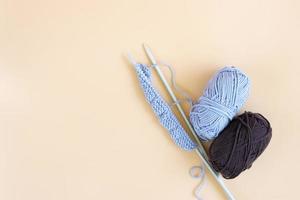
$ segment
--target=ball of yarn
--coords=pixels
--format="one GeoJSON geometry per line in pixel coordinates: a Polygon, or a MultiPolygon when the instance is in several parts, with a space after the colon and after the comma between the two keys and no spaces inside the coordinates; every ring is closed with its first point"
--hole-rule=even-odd
{"type": "Polygon", "coordinates": [[[267,119],[260,114],[256,113],[247,112],[233,119],[231,123],[227,126],[213,142],[210,147],[209,152],[209,158],[211,163],[215,170],[221,173],[224,178],[231,179],[236,177],[243,171],[250,168],[255,160],[257,159],[266,148],[270,141],[272,136],[272,130],[270,124],[267,119]]]}
{"type": "Polygon", "coordinates": [[[218,135],[226,126],[232,119],[240,109],[245,102],[248,96],[250,87],[250,81],[248,77],[241,71],[237,68],[233,67],[225,67],[217,72],[209,82],[201,97],[199,99],[197,103],[193,105],[191,111],[190,116],[190,120],[198,136],[203,140],[211,140],[218,136],[218,135]]]}

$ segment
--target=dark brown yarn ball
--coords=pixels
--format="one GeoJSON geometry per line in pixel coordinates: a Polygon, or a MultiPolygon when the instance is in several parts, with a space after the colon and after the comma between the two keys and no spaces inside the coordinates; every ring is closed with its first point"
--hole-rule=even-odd
{"type": "Polygon", "coordinates": [[[272,136],[272,130],[270,124],[267,119],[260,114],[256,113],[247,112],[233,119],[229,124],[219,135],[213,142],[210,147],[209,152],[209,158],[211,163],[215,170],[221,173],[224,178],[231,179],[236,177],[243,171],[250,168],[255,160],[257,159],[266,148],[270,141],[272,136]]]}

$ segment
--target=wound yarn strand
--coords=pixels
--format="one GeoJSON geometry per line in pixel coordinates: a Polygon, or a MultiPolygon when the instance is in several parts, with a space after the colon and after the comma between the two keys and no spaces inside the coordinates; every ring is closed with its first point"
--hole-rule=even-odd
{"type": "Polygon", "coordinates": [[[249,94],[250,84],[250,80],[242,71],[235,67],[225,67],[220,70],[209,80],[208,84],[198,102],[193,105],[191,111],[190,116],[190,120],[196,132],[201,139],[205,141],[211,140],[217,137],[219,133],[223,130],[241,108],[245,102],[249,94]]]}
{"type": "Polygon", "coordinates": [[[271,140],[272,134],[272,129],[270,124],[268,120],[262,115],[258,113],[245,112],[245,113],[233,119],[231,123],[227,126],[213,142],[210,147],[209,152],[209,157],[214,169],[222,174],[224,178],[231,179],[236,177],[243,171],[250,168],[255,160],[259,157],[266,148],[271,140]]]}

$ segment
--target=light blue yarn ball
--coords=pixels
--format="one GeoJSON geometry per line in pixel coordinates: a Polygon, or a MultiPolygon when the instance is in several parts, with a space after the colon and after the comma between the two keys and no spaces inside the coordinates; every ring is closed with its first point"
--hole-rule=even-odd
{"type": "Polygon", "coordinates": [[[209,82],[201,97],[199,98],[198,102],[193,105],[191,111],[190,116],[190,120],[197,134],[201,139],[206,141],[211,140],[217,137],[218,135],[227,125],[233,118],[243,105],[245,102],[249,94],[250,84],[250,80],[242,71],[237,68],[233,67],[224,67],[215,74],[209,82]]]}

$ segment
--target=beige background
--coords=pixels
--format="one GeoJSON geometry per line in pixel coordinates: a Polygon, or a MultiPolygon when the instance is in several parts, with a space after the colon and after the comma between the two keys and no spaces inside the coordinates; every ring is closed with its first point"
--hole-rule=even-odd
{"type": "MultiPolygon", "coordinates": [[[[177,83],[197,99],[211,75],[223,65],[237,65],[250,76],[252,81],[251,95],[244,109],[263,113],[271,122],[274,130],[271,144],[250,170],[233,180],[225,180],[228,186],[239,200],[271,200],[296,199],[299,195],[299,154],[300,136],[298,131],[299,119],[299,92],[300,4],[298,0],[253,0],[249,1],[219,0],[206,1],[202,0],[135,0],[129,1],[105,0],[26,0],[0,0],[0,200],[41,200],[157,199],[193,199],[192,191],[199,181],[188,176],[188,170],[193,165],[200,163],[195,153],[185,152],[177,148],[157,121],[144,99],[133,70],[123,55],[129,51],[140,61],[147,62],[141,46],[144,41],[151,46],[158,58],[174,65],[177,83]]],[[[203,193],[204,199],[217,200],[225,198],[210,177],[203,193]]]]}

